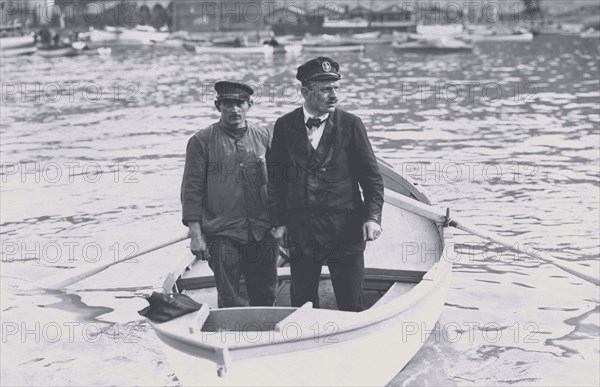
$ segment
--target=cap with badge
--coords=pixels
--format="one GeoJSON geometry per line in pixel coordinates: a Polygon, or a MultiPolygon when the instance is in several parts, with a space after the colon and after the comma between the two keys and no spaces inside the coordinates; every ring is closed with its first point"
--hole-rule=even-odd
{"type": "Polygon", "coordinates": [[[214,84],[214,88],[217,93],[216,101],[225,100],[235,100],[246,101],[250,100],[250,96],[254,93],[254,90],[248,85],[244,83],[225,81],[220,81],[214,84]]]}
{"type": "Polygon", "coordinates": [[[330,81],[339,80],[342,76],[338,73],[339,67],[339,63],[328,57],[317,57],[306,62],[298,67],[296,78],[303,83],[309,81],[330,81]]]}

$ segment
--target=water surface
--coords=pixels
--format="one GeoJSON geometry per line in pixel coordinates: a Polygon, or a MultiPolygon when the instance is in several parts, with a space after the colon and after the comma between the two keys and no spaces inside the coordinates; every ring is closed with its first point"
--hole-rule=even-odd
{"type": "MultiPolygon", "coordinates": [[[[1,128],[2,342],[2,374],[5,385],[27,384],[38,385],[94,384],[178,385],[161,352],[156,337],[135,312],[146,304],[142,297],[158,285],[168,268],[186,255],[185,242],[115,267],[55,294],[33,290],[31,285],[53,274],[96,261],[108,262],[186,232],[180,221],[179,191],[187,139],[199,128],[218,120],[209,87],[219,79],[239,79],[261,87],[250,117],[271,128],[276,118],[301,104],[294,81],[295,69],[307,56],[201,57],[178,49],[144,47],[114,50],[111,56],[42,59],[35,56],[3,59],[1,128]]],[[[532,43],[481,43],[473,54],[439,55],[407,54],[384,47],[369,47],[366,52],[335,55],[343,73],[341,106],[363,118],[376,151],[414,180],[434,202],[491,231],[532,244],[584,272],[598,275],[599,240],[599,138],[600,120],[599,47],[596,41],[553,36],[536,38],[532,43]]],[[[394,379],[393,385],[476,385],[505,384],[534,385],[599,385],[599,289],[553,266],[504,251],[499,253],[473,236],[457,233],[457,242],[463,245],[439,326],[407,368],[394,379]]]]}

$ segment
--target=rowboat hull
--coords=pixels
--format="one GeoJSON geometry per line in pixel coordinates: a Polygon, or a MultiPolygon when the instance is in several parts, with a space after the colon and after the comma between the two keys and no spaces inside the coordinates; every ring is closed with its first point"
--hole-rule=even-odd
{"type": "Polygon", "coordinates": [[[438,54],[461,53],[465,53],[472,52],[473,46],[469,44],[456,44],[451,46],[447,45],[440,44],[438,45],[427,42],[418,41],[414,42],[397,42],[395,41],[391,43],[393,47],[400,50],[410,52],[416,52],[438,54]]]}
{"type": "Polygon", "coordinates": [[[353,34],[348,37],[344,37],[343,40],[349,43],[358,44],[369,45],[373,45],[390,44],[393,38],[392,34],[382,35],[380,32],[376,31],[372,32],[353,34]]]}
{"type": "Polygon", "coordinates": [[[0,38],[0,50],[2,51],[16,49],[20,49],[35,46],[35,39],[30,35],[26,35],[24,36],[18,36],[4,37],[0,38]]]}
{"type": "MultiPolygon", "coordinates": [[[[230,358],[230,365],[225,361],[220,366],[211,360],[189,354],[180,342],[171,340],[167,335],[156,333],[162,342],[167,360],[183,386],[204,385],[216,386],[227,385],[273,385],[308,386],[327,385],[331,386],[352,385],[386,385],[412,358],[422,346],[431,332],[435,332],[435,325],[446,297],[450,276],[446,275],[443,280],[424,289],[426,302],[421,302],[384,321],[360,328],[356,331],[334,334],[338,329],[335,317],[330,315],[321,319],[315,319],[309,324],[290,323],[283,328],[283,342],[278,345],[279,349],[270,348],[271,354],[265,355],[266,350],[258,346],[250,353],[230,349],[224,359],[230,358]],[[296,340],[303,332],[304,340],[296,340]]],[[[249,329],[245,331],[214,333],[223,341],[265,341],[261,336],[272,337],[274,343],[278,337],[272,332],[256,332],[249,329]]]]}
{"type": "Polygon", "coordinates": [[[359,44],[355,44],[335,45],[303,45],[303,51],[306,52],[317,53],[340,52],[355,52],[364,51],[365,47],[363,44],[359,44]]]}
{"type": "Polygon", "coordinates": [[[118,43],[127,44],[152,44],[162,42],[168,38],[169,34],[168,32],[156,31],[146,31],[135,29],[122,29],[120,34],[118,36],[118,43]]]}
{"type": "Polygon", "coordinates": [[[386,36],[388,37],[370,38],[355,38],[353,37],[348,39],[348,41],[355,44],[370,45],[382,45],[389,44],[393,41],[391,36],[386,36]]]}
{"type": "Polygon", "coordinates": [[[268,55],[277,54],[296,53],[302,51],[302,46],[297,44],[272,46],[267,44],[254,46],[243,46],[239,47],[229,46],[193,45],[185,44],[184,47],[189,50],[193,49],[194,52],[198,54],[215,54],[240,55],[268,55]]]}
{"type": "Polygon", "coordinates": [[[581,32],[580,35],[581,38],[588,38],[599,39],[600,37],[600,31],[596,30],[589,30],[587,31],[581,32]]]}
{"type": "MultiPolygon", "coordinates": [[[[387,163],[380,162],[386,188],[383,227],[386,231],[379,240],[368,247],[365,253],[365,298],[370,300],[370,308],[358,313],[338,311],[322,301],[322,309],[313,309],[309,303],[300,308],[286,306],[209,309],[207,305],[216,303],[214,281],[206,264],[195,262],[193,257],[187,258],[165,278],[164,291],[183,291],[204,305],[202,309],[165,323],[149,322],[163,345],[168,362],[183,385],[385,385],[406,365],[434,330],[448,291],[454,254],[451,248],[451,233],[428,219],[400,208],[402,202],[398,197],[411,196],[428,204],[426,197],[395,172],[387,163]]],[[[332,295],[328,271],[325,266],[322,273],[321,300],[332,295]]],[[[289,268],[282,266],[279,270],[280,291],[290,279],[289,268]]],[[[280,306],[290,296],[285,294],[277,299],[280,306]]]]}
{"type": "Polygon", "coordinates": [[[27,46],[29,47],[24,47],[18,48],[8,49],[0,51],[0,56],[4,58],[4,57],[8,57],[25,56],[34,54],[37,50],[38,49],[34,46],[27,46]]]}
{"type": "Polygon", "coordinates": [[[80,50],[78,50],[70,46],[67,47],[47,49],[39,49],[35,52],[39,55],[46,58],[57,57],[69,57],[76,56],[81,54],[80,50]]]}
{"type": "Polygon", "coordinates": [[[194,47],[197,54],[220,54],[241,55],[262,54],[264,55],[273,54],[274,50],[272,46],[265,45],[255,46],[238,47],[220,46],[206,46],[198,45],[194,47]]]}
{"type": "Polygon", "coordinates": [[[491,34],[486,34],[476,35],[478,34],[467,36],[471,41],[478,42],[485,42],[489,41],[492,42],[515,41],[531,41],[534,37],[532,33],[523,33],[521,34],[499,34],[495,35],[491,34]]]}

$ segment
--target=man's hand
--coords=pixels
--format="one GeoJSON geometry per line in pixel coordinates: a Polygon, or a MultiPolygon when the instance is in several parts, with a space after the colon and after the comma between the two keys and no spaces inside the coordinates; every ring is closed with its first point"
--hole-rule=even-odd
{"type": "Polygon", "coordinates": [[[380,235],[382,233],[382,229],[380,225],[377,223],[373,221],[368,221],[363,224],[363,239],[366,241],[373,241],[377,239],[380,235]]]}
{"type": "Polygon", "coordinates": [[[281,246],[286,246],[287,244],[287,227],[284,225],[281,226],[273,227],[272,232],[273,235],[278,242],[281,246]]]}
{"type": "Polygon", "coordinates": [[[192,253],[198,258],[202,260],[208,260],[210,256],[207,247],[203,233],[201,231],[200,226],[198,222],[191,222],[188,224],[189,228],[189,235],[191,238],[190,245],[190,249],[192,253]]]}

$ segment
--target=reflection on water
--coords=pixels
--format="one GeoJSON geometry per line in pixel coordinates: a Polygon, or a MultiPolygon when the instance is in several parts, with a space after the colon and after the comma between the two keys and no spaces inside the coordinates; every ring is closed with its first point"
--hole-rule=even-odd
{"type": "MultiPolygon", "coordinates": [[[[78,296],[45,294],[28,290],[34,282],[58,271],[98,261],[116,260],[184,232],[180,222],[179,191],[186,140],[197,129],[218,118],[212,104],[211,85],[217,80],[228,78],[250,82],[260,87],[251,117],[270,128],[277,117],[300,104],[300,94],[294,82],[295,69],[306,56],[205,57],[174,49],[142,47],[132,50],[114,50],[111,56],[42,59],[37,57],[3,58],[2,123],[2,303],[3,337],[2,356],[3,379],[10,384],[178,384],[163,359],[153,335],[134,312],[144,306],[143,296],[185,252],[185,242],[129,263],[123,263],[74,286],[78,296]],[[111,372],[98,369],[101,361],[111,372]]],[[[363,54],[347,53],[334,56],[342,64],[342,106],[363,118],[377,152],[419,183],[432,200],[492,231],[533,243],[552,255],[576,262],[582,272],[598,273],[599,131],[600,116],[599,53],[597,41],[554,37],[539,37],[530,43],[481,43],[473,54],[425,55],[393,51],[388,47],[371,47],[363,54]]],[[[406,369],[392,382],[396,385],[483,384],[546,384],[597,385],[598,343],[598,289],[549,265],[485,246],[473,236],[458,234],[462,260],[455,265],[453,284],[438,328],[406,369]]]]}

